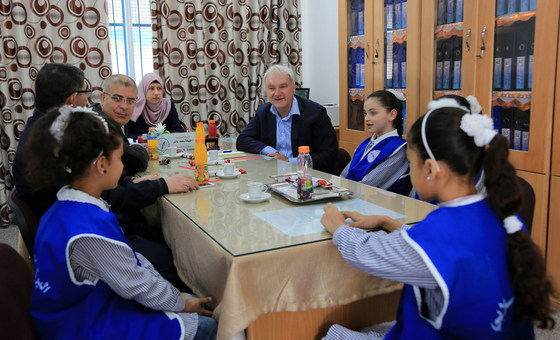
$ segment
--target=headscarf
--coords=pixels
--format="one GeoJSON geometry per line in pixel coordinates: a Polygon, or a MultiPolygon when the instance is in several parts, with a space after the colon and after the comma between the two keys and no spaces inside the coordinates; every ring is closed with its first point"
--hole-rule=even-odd
{"type": "Polygon", "coordinates": [[[131,120],[135,122],[142,115],[146,123],[150,126],[155,126],[165,120],[169,114],[171,109],[171,100],[167,98],[162,98],[160,102],[156,104],[154,104],[146,100],[146,94],[149,87],[153,82],[157,82],[163,87],[162,79],[154,73],[147,73],[142,79],[138,87],[138,94],[131,120]]]}

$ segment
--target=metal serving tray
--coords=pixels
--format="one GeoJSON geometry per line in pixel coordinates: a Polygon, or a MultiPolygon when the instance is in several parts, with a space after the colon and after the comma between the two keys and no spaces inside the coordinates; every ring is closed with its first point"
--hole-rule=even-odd
{"type": "Polygon", "coordinates": [[[297,199],[297,187],[290,182],[283,182],[281,183],[266,184],[268,189],[283,197],[292,202],[297,203],[305,203],[317,201],[332,198],[349,198],[353,196],[353,192],[345,188],[334,185],[326,187],[319,186],[315,187],[310,199],[297,199]]]}

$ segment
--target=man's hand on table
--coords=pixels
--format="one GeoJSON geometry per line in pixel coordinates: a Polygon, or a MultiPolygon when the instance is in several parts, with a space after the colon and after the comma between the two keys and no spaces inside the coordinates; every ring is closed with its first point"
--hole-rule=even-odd
{"type": "Polygon", "coordinates": [[[286,156],[279,152],[273,152],[275,153],[271,153],[267,154],[267,156],[272,158],[284,161],[289,162],[289,160],[286,156]]]}
{"type": "Polygon", "coordinates": [[[182,312],[187,313],[196,313],[200,315],[211,317],[212,316],[212,312],[204,308],[203,304],[211,303],[212,299],[211,297],[198,298],[181,293],[179,295],[185,302],[185,306],[182,312]]]}
{"type": "Polygon", "coordinates": [[[187,192],[193,190],[198,190],[199,186],[194,178],[190,176],[183,174],[178,174],[165,178],[166,183],[168,187],[169,194],[187,192]]]}

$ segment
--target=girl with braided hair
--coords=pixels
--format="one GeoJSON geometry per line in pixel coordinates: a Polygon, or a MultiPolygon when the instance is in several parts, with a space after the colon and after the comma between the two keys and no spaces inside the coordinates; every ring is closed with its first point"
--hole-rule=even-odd
{"type": "Polygon", "coordinates": [[[355,212],[340,212],[331,204],[327,205],[321,221],[327,230],[333,234],[333,241],[349,264],[369,274],[405,283],[395,324],[375,326],[361,333],[348,330],[338,325],[331,326],[326,339],[533,339],[534,335],[533,323],[542,328],[552,328],[554,324],[549,298],[555,293],[546,274],[545,262],[538,247],[534,244],[517,214],[521,200],[514,169],[508,160],[508,147],[506,139],[494,131],[491,118],[477,113],[471,113],[461,106],[452,104],[447,107],[435,108],[418,119],[409,131],[407,156],[410,163],[411,180],[422,200],[438,200],[440,207],[415,226],[407,226],[385,216],[365,216],[355,212]],[[484,170],[486,192],[480,194],[475,187],[476,177],[480,169],[484,170]],[[389,232],[368,232],[362,230],[381,226],[389,232]],[[348,224],[345,218],[350,218],[353,222],[348,224]]]}

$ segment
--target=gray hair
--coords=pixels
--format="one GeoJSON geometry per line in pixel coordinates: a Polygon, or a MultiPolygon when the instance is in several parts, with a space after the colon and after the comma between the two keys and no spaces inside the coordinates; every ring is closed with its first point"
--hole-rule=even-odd
{"type": "Polygon", "coordinates": [[[289,76],[292,84],[293,85],[295,86],[295,76],[293,70],[284,64],[274,64],[269,67],[266,72],[264,76],[264,80],[266,85],[266,80],[269,75],[274,72],[280,72],[289,76]]]}
{"type": "Polygon", "coordinates": [[[115,74],[110,76],[104,81],[103,90],[103,91],[108,92],[111,87],[115,84],[119,84],[124,86],[127,87],[132,87],[137,90],[137,86],[134,80],[128,76],[123,74],[115,74]]]}

